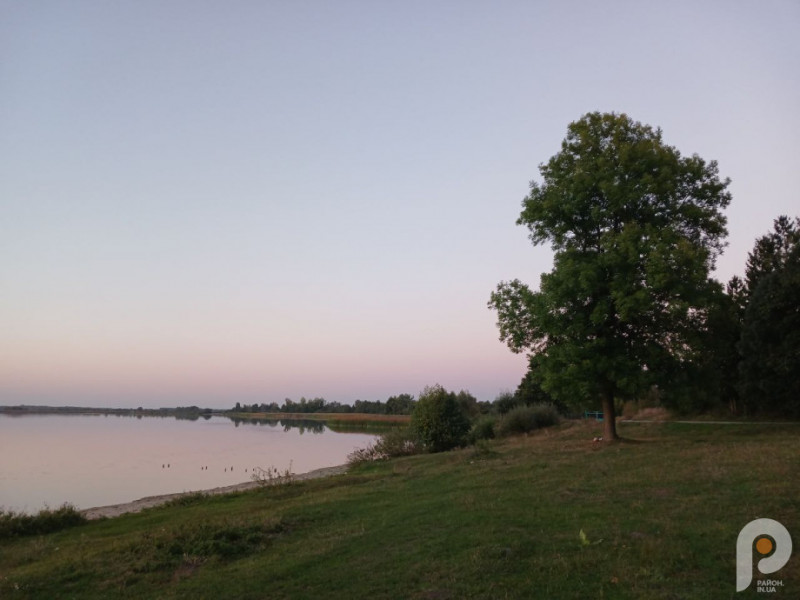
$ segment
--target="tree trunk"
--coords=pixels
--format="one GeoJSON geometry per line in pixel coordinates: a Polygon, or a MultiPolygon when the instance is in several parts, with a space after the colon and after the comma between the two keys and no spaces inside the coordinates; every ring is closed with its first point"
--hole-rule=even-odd
{"type": "Polygon", "coordinates": [[[616,418],[613,392],[604,393],[602,400],[603,416],[603,440],[606,442],[612,442],[618,440],[619,438],[616,431],[616,418]]]}

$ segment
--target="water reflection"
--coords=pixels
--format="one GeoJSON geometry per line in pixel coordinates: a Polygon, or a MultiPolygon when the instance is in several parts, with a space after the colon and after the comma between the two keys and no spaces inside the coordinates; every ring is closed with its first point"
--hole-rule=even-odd
{"type": "Polygon", "coordinates": [[[250,418],[244,418],[229,416],[228,418],[233,422],[236,427],[243,425],[254,425],[274,427],[282,426],[284,433],[296,428],[301,436],[307,431],[314,434],[320,434],[325,432],[327,428],[324,422],[310,419],[250,418]]]}
{"type": "Polygon", "coordinates": [[[54,507],[68,501],[81,508],[128,502],[146,496],[205,489],[249,481],[254,469],[274,467],[281,471],[291,467],[297,474],[345,463],[349,453],[374,441],[375,436],[361,433],[337,433],[318,420],[277,418],[235,419],[217,415],[195,419],[159,418],[141,418],[137,415],[37,415],[15,416],[0,414],[0,507],[33,512],[46,505],[54,507]]]}

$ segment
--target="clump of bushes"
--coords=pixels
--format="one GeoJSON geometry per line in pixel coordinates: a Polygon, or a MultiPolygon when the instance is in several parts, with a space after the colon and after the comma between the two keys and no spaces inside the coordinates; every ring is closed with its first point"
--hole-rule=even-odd
{"type": "Polygon", "coordinates": [[[492,415],[486,415],[477,419],[473,424],[468,436],[468,440],[471,444],[475,444],[480,441],[494,438],[497,424],[497,418],[492,415]]]}
{"type": "Polygon", "coordinates": [[[417,405],[412,415],[411,426],[412,432],[424,451],[431,452],[440,452],[464,445],[470,428],[470,423],[459,402],[458,394],[446,391],[440,384],[430,387],[426,387],[420,395],[417,405]]]}
{"type": "Polygon", "coordinates": [[[348,463],[354,464],[414,454],[420,452],[440,452],[467,445],[474,445],[496,437],[527,433],[534,430],[554,425],[559,422],[559,413],[555,405],[543,402],[530,405],[513,405],[517,400],[511,393],[501,394],[497,408],[508,410],[503,414],[480,414],[479,404],[464,401],[472,396],[467,392],[449,392],[439,385],[424,388],[420,395],[412,416],[409,428],[396,428],[384,434],[373,444],[353,452],[348,457],[348,463]],[[469,406],[478,407],[471,412],[477,417],[471,423],[467,413],[469,406]]]}
{"type": "MultiPolygon", "coordinates": [[[[356,450],[347,457],[351,464],[413,454],[419,452],[441,452],[467,444],[471,425],[466,413],[470,406],[477,407],[476,400],[467,392],[449,392],[439,385],[424,388],[415,406],[409,428],[394,429],[381,436],[376,443],[364,449],[356,450]]],[[[475,414],[479,412],[476,407],[475,414]]]]}
{"type": "Polygon", "coordinates": [[[418,452],[418,445],[412,431],[409,427],[396,427],[381,435],[376,442],[362,449],[357,449],[348,455],[348,463],[353,464],[410,455],[418,452]]]}
{"type": "Polygon", "coordinates": [[[544,403],[527,406],[519,406],[509,411],[500,421],[497,427],[497,433],[502,436],[515,435],[526,433],[538,429],[555,425],[559,422],[559,415],[557,410],[552,404],[544,403]]]}
{"type": "Polygon", "coordinates": [[[55,509],[46,508],[33,515],[12,511],[0,510],[0,539],[6,539],[21,536],[45,534],[88,522],[86,517],[73,506],[69,504],[65,504],[55,509]]]}
{"type": "Polygon", "coordinates": [[[522,404],[521,400],[513,393],[507,390],[500,393],[495,399],[492,404],[495,411],[501,415],[505,415],[517,406],[522,404]]]}
{"type": "Polygon", "coordinates": [[[417,453],[418,449],[418,445],[409,427],[397,427],[387,432],[380,436],[376,445],[378,451],[388,457],[397,457],[411,455],[417,453]]]}

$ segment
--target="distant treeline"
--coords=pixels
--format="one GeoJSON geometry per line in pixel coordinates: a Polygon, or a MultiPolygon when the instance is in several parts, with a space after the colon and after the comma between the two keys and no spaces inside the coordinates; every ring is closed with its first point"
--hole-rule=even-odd
{"type": "Polygon", "coordinates": [[[275,402],[267,403],[255,403],[251,405],[236,403],[233,412],[244,413],[298,413],[302,414],[319,413],[347,413],[393,415],[410,415],[416,403],[414,396],[407,394],[401,394],[382,401],[356,400],[353,405],[345,404],[336,401],[330,402],[322,398],[307,399],[303,397],[298,401],[286,398],[281,406],[275,402]]]}
{"type": "MultiPolygon", "coordinates": [[[[298,401],[293,401],[287,397],[281,406],[274,402],[248,405],[237,403],[232,410],[237,413],[282,413],[299,414],[322,413],[348,413],[386,415],[411,415],[417,403],[413,395],[406,394],[389,397],[385,402],[380,400],[373,401],[357,400],[351,405],[337,402],[329,402],[322,398],[307,399],[303,397],[298,401]]],[[[466,414],[473,416],[490,412],[494,406],[492,402],[479,401],[467,391],[462,391],[453,394],[466,414]]]]}
{"type": "Polygon", "coordinates": [[[14,406],[0,406],[0,414],[16,415],[35,414],[59,414],[82,415],[105,415],[145,417],[172,417],[178,419],[184,419],[195,420],[201,417],[209,418],[215,413],[221,413],[222,411],[194,406],[155,409],[139,407],[135,408],[101,408],[68,406],[58,407],[35,405],[18,405],[14,406]]]}

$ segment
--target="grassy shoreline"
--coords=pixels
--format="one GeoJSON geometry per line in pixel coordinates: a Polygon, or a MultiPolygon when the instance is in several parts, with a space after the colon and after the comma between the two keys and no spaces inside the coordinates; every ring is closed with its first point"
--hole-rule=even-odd
{"type": "MultiPolygon", "coordinates": [[[[0,548],[0,597],[17,598],[320,598],[585,598],[758,598],[754,588],[735,595],[735,541],[741,527],[752,519],[767,516],[781,521],[795,537],[800,529],[800,473],[796,427],[620,423],[620,430],[629,442],[610,445],[592,443],[602,424],[574,422],[530,435],[437,455],[423,455],[358,466],[345,475],[221,496],[188,498],[183,502],[40,536],[5,541],[0,548]]],[[[800,561],[796,556],[774,578],[785,583],[774,598],[800,596],[800,561]]]]}
{"type": "MultiPolygon", "coordinates": [[[[245,491],[258,488],[265,484],[251,480],[235,484],[200,490],[171,493],[145,497],[123,503],[88,508],[78,511],[87,519],[92,520],[110,517],[116,517],[126,514],[140,512],[147,509],[170,503],[179,503],[190,497],[219,495],[245,491]]],[[[340,474],[346,471],[348,466],[343,464],[330,467],[324,467],[301,473],[291,473],[291,480],[297,482],[340,474]]]]}

